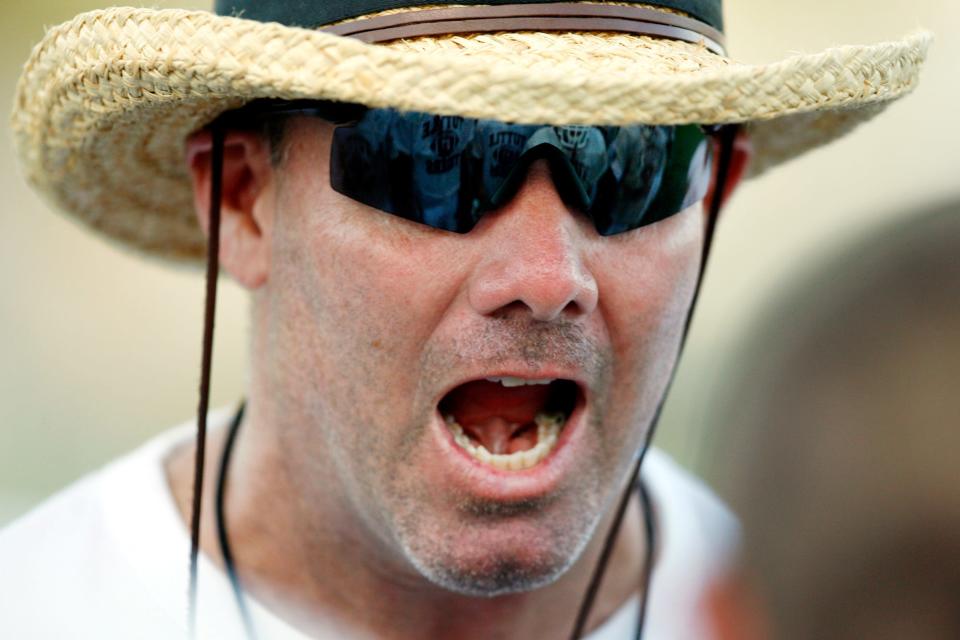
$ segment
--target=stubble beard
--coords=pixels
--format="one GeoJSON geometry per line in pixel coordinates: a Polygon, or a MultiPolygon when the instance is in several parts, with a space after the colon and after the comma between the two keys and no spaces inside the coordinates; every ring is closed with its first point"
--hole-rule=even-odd
{"type": "Polygon", "coordinates": [[[395,534],[405,557],[424,578],[434,585],[464,596],[488,598],[531,591],[553,584],[575,564],[592,538],[603,513],[599,501],[579,499],[575,496],[568,496],[574,507],[561,509],[560,513],[550,512],[544,501],[536,500],[514,503],[505,508],[497,503],[464,503],[458,511],[469,524],[464,525],[461,532],[440,532],[424,535],[429,527],[414,511],[407,511],[407,515],[396,522],[395,534]],[[494,527],[515,518],[536,519],[538,526],[544,533],[536,543],[542,550],[535,558],[503,548],[488,549],[482,557],[463,553],[463,547],[482,535],[472,536],[476,528],[494,527]]]}

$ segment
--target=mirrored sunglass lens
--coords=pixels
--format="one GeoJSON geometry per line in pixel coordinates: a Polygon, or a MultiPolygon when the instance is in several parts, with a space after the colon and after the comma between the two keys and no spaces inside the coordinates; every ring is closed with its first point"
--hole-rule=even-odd
{"type": "Polygon", "coordinates": [[[436,228],[463,233],[473,227],[480,212],[473,213],[472,199],[475,190],[470,177],[471,153],[476,121],[464,118],[437,116],[421,113],[403,113],[386,109],[371,109],[355,124],[337,127],[334,132],[331,154],[331,185],[337,191],[353,199],[383,211],[436,228]]]}
{"type": "Polygon", "coordinates": [[[522,184],[528,166],[538,158],[547,158],[562,197],[569,205],[589,215],[602,235],[616,234],[650,224],[682,210],[705,193],[710,169],[706,138],[698,126],[661,127],[637,125],[628,127],[532,126],[386,109],[370,109],[355,123],[335,128],[331,154],[331,184],[336,191],[377,209],[439,229],[466,234],[484,213],[506,204],[522,184]]]}
{"type": "Polygon", "coordinates": [[[602,195],[590,212],[600,235],[613,235],[658,222],[687,208],[704,197],[709,186],[711,157],[708,138],[698,125],[680,126],[636,126],[619,128],[610,144],[610,170],[602,179],[599,191],[602,195]]]}

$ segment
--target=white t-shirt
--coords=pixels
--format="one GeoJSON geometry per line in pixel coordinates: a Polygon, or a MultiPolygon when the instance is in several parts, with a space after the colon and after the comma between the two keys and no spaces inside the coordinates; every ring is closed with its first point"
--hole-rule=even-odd
{"type": "MultiPolygon", "coordinates": [[[[189,533],[175,506],[165,478],[162,461],[173,448],[193,435],[192,424],[184,424],[155,438],[133,452],[78,481],[0,532],[0,637],[37,640],[87,639],[170,640],[186,639],[189,533]]],[[[730,555],[737,536],[736,521],[713,494],[661,452],[652,449],[644,463],[643,475],[657,510],[660,552],[653,579],[644,640],[697,640],[708,638],[699,601],[705,585],[730,555]]],[[[228,578],[202,554],[199,563],[197,638],[243,640],[244,631],[228,578]]],[[[248,596],[247,602],[259,640],[308,640],[303,635],[248,596]]],[[[639,601],[635,599],[622,606],[589,640],[632,640],[639,601]]],[[[212,424],[225,423],[229,417],[221,413],[212,424]]]]}

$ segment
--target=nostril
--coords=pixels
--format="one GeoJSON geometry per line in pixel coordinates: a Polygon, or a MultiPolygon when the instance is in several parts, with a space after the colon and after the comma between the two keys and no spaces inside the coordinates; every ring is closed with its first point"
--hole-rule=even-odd
{"type": "Polygon", "coordinates": [[[575,296],[564,304],[546,305],[535,309],[531,307],[532,315],[536,320],[547,321],[554,320],[558,318],[563,318],[572,319],[586,314],[594,305],[585,302],[582,296],[575,296]]]}
{"type": "Polygon", "coordinates": [[[571,318],[586,314],[588,310],[576,300],[571,300],[561,311],[561,315],[571,317],[571,318]]]}
{"type": "Polygon", "coordinates": [[[502,306],[494,311],[491,315],[497,319],[503,319],[524,313],[529,313],[530,309],[525,303],[520,300],[515,300],[502,306]]]}
{"type": "Polygon", "coordinates": [[[469,299],[474,309],[482,315],[509,316],[525,312],[538,321],[549,321],[564,317],[571,319],[590,314],[598,304],[598,283],[587,270],[578,267],[577,272],[567,269],[547,270],[535,267],[523,269],[505,269],[481,268],[470,283],[469,299]]]}
{"type": "Polygon", "coordinates": [[[566,317],[571,319],[585,314],[588,310],[583,307],[577,300],[570,300],[566,305],[542,306],[544,305],[533,306],[521,300],[515,300],[498,308],[489,315],[496,319],[506,319],[523,315],[531,315],[535,320],[546,321],[554,320],[559,317],[566,317]]]}

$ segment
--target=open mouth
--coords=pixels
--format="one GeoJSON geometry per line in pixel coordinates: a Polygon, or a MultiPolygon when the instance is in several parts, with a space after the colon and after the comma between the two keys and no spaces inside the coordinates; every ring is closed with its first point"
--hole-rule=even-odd
{"type": "Polygon", "coordinates": [[[547,458],[554,449],[567,422],[579,402],[582,393],[576,382],[562,379],[530,379],[514,377],[492,377],[465,383],[453,389],[439,402],[439,410],[457,445],[478,461],[488,466],[505,471],[519,471],[534,467],[547,458]]]}

